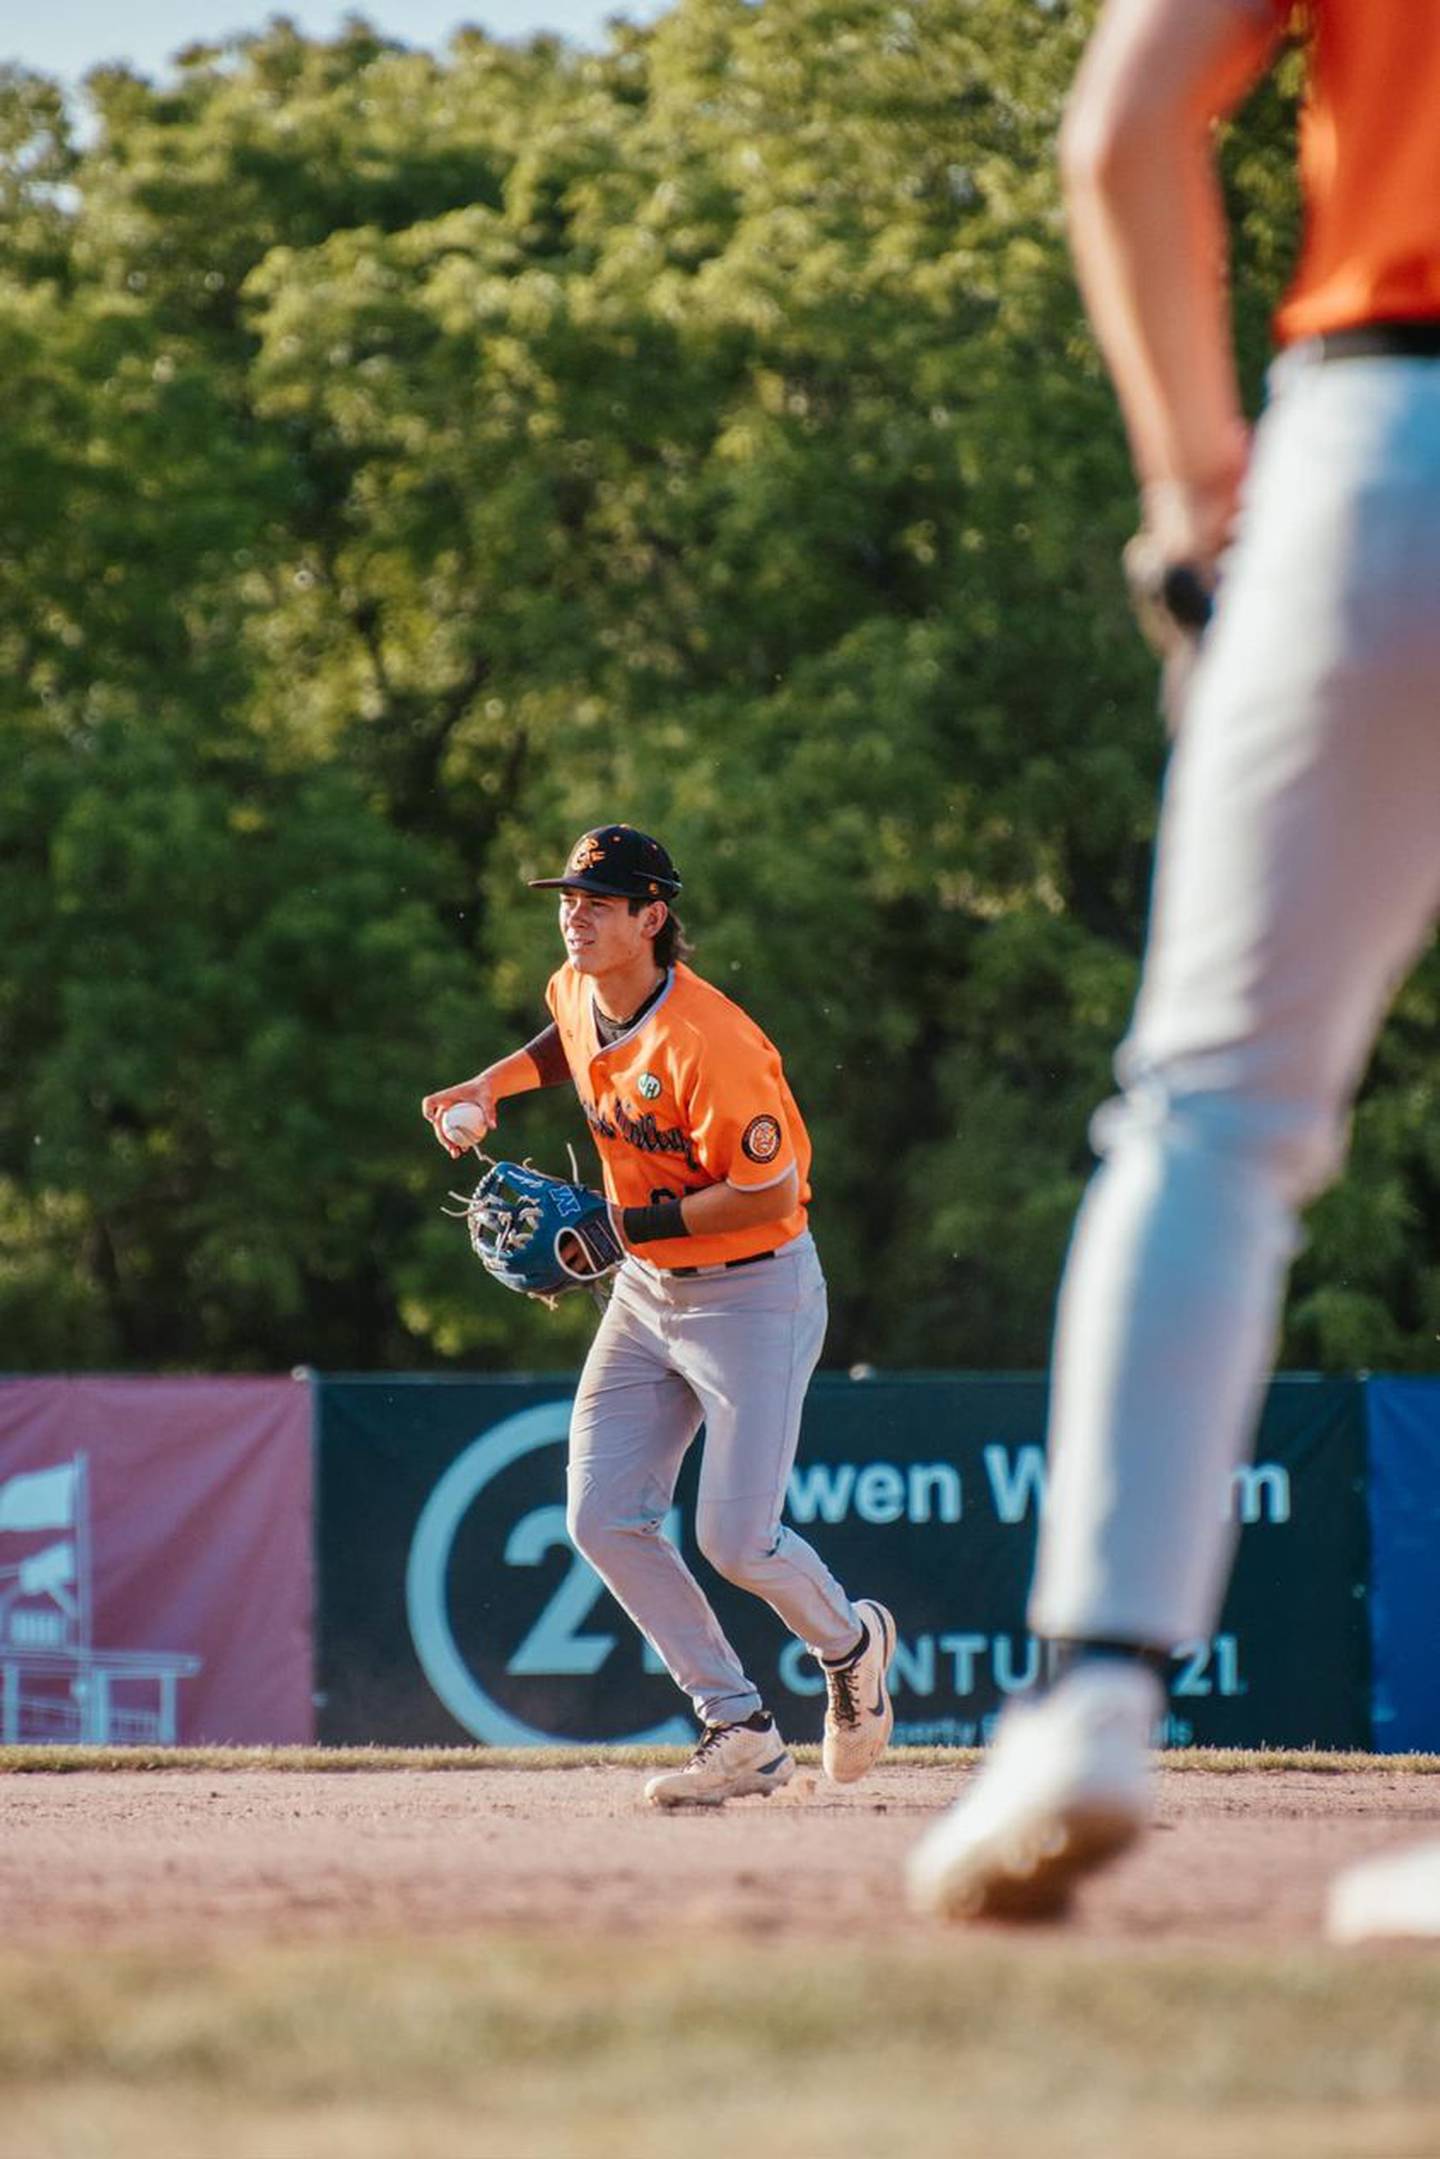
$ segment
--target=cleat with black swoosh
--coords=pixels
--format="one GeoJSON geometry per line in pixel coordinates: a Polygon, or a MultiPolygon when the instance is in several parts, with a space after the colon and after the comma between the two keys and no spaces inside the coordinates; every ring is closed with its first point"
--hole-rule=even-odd
{"type": "Polygon", "coordinates": [[[731,1798],[767,1795],[791,1782],[796,1766],[770,1717],[724,1726],[707,1725],[693,1755],[681,1770],[654,1775],[645,1785],[644,1800],[656,1807],[718,1806],[731,1798]]]}
{"type": "Polygon", "coordinates": [[[834,1664],[822,1663],[828,1695],[821,1758],[826,1775],[835,1783],[855,1783],[873,1767],[889,1741],[893,1725],[893,1711],[886,1676],[895,1649],[896,1629],[891,1612],[874,1600],[863,1599],[855,1607],[864,1628],[864,1640],[848,1659],[834,1664]]]}

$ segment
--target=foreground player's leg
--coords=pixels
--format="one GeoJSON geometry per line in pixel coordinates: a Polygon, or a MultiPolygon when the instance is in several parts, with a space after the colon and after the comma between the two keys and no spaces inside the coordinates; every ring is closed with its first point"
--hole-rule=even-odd
{"type": "Polygon", "coordinates": [[[1181,1118],[1123,1136],[1086,1197],[1063,1287],[1055,1354],[1051,1482],[1031,1617],[1037,1632],[1094,1648],[1071,1662],[1047,1697],[1006,1716],[974,1797],[936,1827],[912,1859],[911,1890],[919,1905],[953,1915],[1048,1916],[1062,1908],[1074,1881],[1127,1847],[1148,1818],[1148,1746],[1165,1701],[1153,1659],[1126,1653],[1128,1645],[1168,1648],[1207,1627],[1228,1547],[1225,1479],[1248,1432],[1266,1367],[1291,1239],[1290,1214],[1259,1165],[1198,1145],[1181,1118]]]}
{"type": "MultiPolygon", "coordinates": [[[[1088,1195],[1065,1276],[1056,1348],[1051,1477],[1030,1619],[1041,1636],[1140,1651],[1211,1631],[1231,1553],[1227,1482],[1248,1446],[1268,1366],[1298,1209],[1339,1166],[1344,1117],[1390,991],[1426,934],[1440,900],[1440,746],[1432,686],[1440,666],[1440,623],[1423,595],[1440,575],[1432,490],[1440,481],[1440,441],[1396,470],[1387,495],[1344,467],[1403,417],[1371,409],[1400,390],[1339,367],[1303,382],[1298,406],[1282,400],[1255,477],[1252,527],[1239,551],[1174,765],[1163,822],[1154,922],[1136,1025],[1121,1064],[1128,1100],[1098,1123],[1107,1161],[1088,1195]],[[1355,557],[1353,503],[1362,496],[1384,542],[1355,557]]],[[[912,1900],[923,1909],[974,1914],[1061,1910],[1075,1881],[1137,1836],[1148,1814],[1146,1734],[1162,1698],[1141,1661],[1122,1655],[1081,1660],[1039,1704],[1010,1713],[974,1786],[918,1847],[909,1869],[912,1900]]]]}

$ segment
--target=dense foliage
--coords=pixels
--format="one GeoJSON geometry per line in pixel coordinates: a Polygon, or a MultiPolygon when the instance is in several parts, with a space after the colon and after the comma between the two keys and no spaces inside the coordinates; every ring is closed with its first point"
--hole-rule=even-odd
{"type": "MultiPolygon", "coordinates": [[[[1160,760],[1151,679],[1114,571],[1133,505],[1118,420],[1077,304],[1058,214],[1052,143],[1091,10],[1059,0],[683,0],[650,31],[617,27],[603,56],[462,34],[443,59],[389,46],[357,20],[332,44],[287,27],[182,55],[167,81],[97,73],[79,126],[46,80],[0,73],[0,731],[0,886],[7,937],[0,1001],[0,1360],[10,1368],[571,1363],[589,1310],[546,1316],[487,1290],[437,1207],[452,1176],[417,1119],[418,1096],[533,1033],[556,944],[552,911],[524,888],[585,825],[619,816],[660,831],[681,865],[700,963],[780,1040],[817,1143],[816,1227],[833,1285],[833,1362],[1037,1366],[1066,1231],[1088,1163],[1085,1131],[1133,990],[1160,760]]],[[[1358,1173],[1318,1210],[1291,1304],[1290,1362],[1433,1364],[1440,1144],[1430,1111],[1440,975],[1429,963],[1404,997],[1360,1115],[1358,1173]]],[[[1238,231],[1237,318],[1252,379],[1291,238],[1287,99],[1268,92],[1228,149],[1238,231]]],[[[579,1119],[559,1093],[508,1112],[506,1147],[557,1162],[579,1119]]]]}

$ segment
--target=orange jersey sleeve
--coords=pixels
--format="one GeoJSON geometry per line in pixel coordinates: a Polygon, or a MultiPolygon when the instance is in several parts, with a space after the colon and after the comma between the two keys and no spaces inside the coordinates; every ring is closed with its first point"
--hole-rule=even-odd
{"type": "Polygon", "coordinates": [[[779,1182],[793,1169],[797,1176],[797,1203],[787,1217],[739,1231],[659,1241],[640,1247],[642,1258],[660,1267],[712,1265],[772,1249],[804,1231],[809,1197],[810,1142],[776,1048],[738,1005],[683,965],[676,968],[664,993],[635,1029],[608,1047],[601,1044],[594,1022],[592,985],[567,964],[552,977],[546,992],[581,1104],[601,1159],[607,1195],[620,1206],[645,1205],[723,1182],[753,1192],[779,1182]]]}

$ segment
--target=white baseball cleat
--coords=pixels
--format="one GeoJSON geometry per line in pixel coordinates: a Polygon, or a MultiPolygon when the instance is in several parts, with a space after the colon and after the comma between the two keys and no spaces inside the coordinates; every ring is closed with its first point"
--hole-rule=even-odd
{"type": "Polygon", "coordinates": [[[873,1767],[889,1740],[893,1726],[893,1709],[885,1678],[896,1644],[896,1625],[890,1612],[876,1601],[860,1599],[855,1608],[865,1630],[865,1644],[850,1660],[838,1666],[822,1665],[828,1692],[821,1759],[826,1776],[843,1785],[857,1781],[873,1767]]]}
{"type": "Polygon", "coordinates": [[[694,1753],[681,1770],[657,1774],[645,1784],[645,1801],[657,1807],[716,1806],[731,1798],[767,1794],[787,1785],[795,1773],[795,1764],[771,1719],[762,1722],[705,1727],[694,1753]]]}
{"type": "Polygon", "coordinates": [[[950,1918],[1045,1919],[1062,1914],[1078,1881],[1117,1856],[1141,1835],[1151,1814],[1149,1744],[1165,1698],[1159,1680],[1145,1665],[1118,1660],[1080,1664],[1035,1706],[1016,1704],[1006,1711],[987,1757],[961,1799],[929,1829],[909,1857],[906,1882],[912,1910],[950,1918]]]}
{"type": "Polygon", "coordinates": [[[1431,1841],[1353,1863],[1338,1874],[1330,1884],[1325,1915],[1325,1931],[1331,1941],[1349,1943],[1380,1939],[1440,1939],[1440,1842],[1431,1841]]]}

